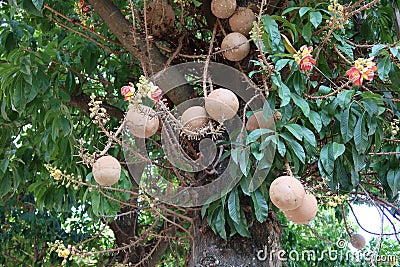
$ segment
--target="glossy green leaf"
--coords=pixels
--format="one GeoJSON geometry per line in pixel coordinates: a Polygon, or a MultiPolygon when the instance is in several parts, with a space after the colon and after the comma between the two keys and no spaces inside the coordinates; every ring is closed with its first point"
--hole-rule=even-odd
{"type": "Polygon", "coordinates": [[[317,12],[311,12],[309,13],[310,19],[310,21],[314,27],[315,28],[316,28],[321,24],[322,20],[322,14],[320,12],[316,11],[317,12]]]}
{"type": "Polygon", "coordinates": [[[229,196],[227,200],[227,205],[230,218],[236,223],[239,224],[240,222],[240,205],[238,191],[236,186],[229,194],[229,196]]]}
{"type": "Polygon", "coordinates": [[[260,190],[258,189],[251,194],[251,195],[253,202],[256,218],[258,221],[262,223],[266,221],[268,217],[268,205],[266,200],[260,190]]]}
{"type": "Polygon", "coordinates": [[[354,130],[354,140],[356,147],[357,151],[361,154],[363,154],[366,152],[368,145],[368,133],[365,127],[364,115],[363,117],[362,115],[358,120],[354,130]]]}
{"type": "Polygon", "coordinates": [[[301,109],[304,115],[308,117],[310,112],[310,108],[307,101],[296,94],[292,92],[291,97],[296,105],[297,106],[301,109]]]}

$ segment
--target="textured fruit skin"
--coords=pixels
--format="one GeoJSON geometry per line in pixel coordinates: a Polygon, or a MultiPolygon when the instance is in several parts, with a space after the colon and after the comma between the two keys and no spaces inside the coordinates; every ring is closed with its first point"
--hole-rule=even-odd
{"type": "Polygon", "coordinates": [[[208,114],[214,119],[218,121],[223,121],[228,120],[234,117],[237,112],[239,108],[239,103],[238,99],[235,94],[231,91],[227,89],[221,88],[222,89],[217,89],[211,92],[205,100],[205,108],[208,114]]]}
{"type": "Polygon", "coordinates": [[[235,11],[237,6],[236,0],[212,0],[211,5],[211,12],[217,17],[223,19],[229,18],[235,11]]]}
{"type": "Polygon", "coordinates": [[[285,216],[291,221],[297,224],[308,224],[310,221],[314,219],[317,214],[318,210],[318,204],[316,199],[314,195],[307,193],[306,193],[303,199],[302,203],[298,208],[294,210],[284,211],[285,216]]]}
{"type": "Polygon", "coordinates": [[[197,130],[205,126],[205,125],[208,121],[208,116],[205,108],[200,106],[193,106],[184,111],[181,118],[182,122],[185,127],[189,127],[189,129],[197,130]]]}
{"type": "Polygon", "coordinates": [[[262,111],[258,111],[256,112],[250,116],[246,124],[246,129],[250,131],[261,128],[268,129],[272,129],[272,128],[274,124],[274,119],[272,116],[268,121],[268,122],[264,119],[262,111]]]}
{"type": "Polygon", "coordinates": [[[111,156],[104,156],[100,158],[94,163],[92,170],[93,176],[95,180],[99,185],[106,186],[110,186],[118,182],[121,172],[121,166],[118,160],[115,158],[111,156]]]}
{"type": "Polygon", "coordinates": [[[248,36],[250,31],[253,27],[253,22],[256,21],[256,17],[254,13],[251,9],[242,7],[239,7],[236,11],[229,19],[229,24],[232,31],[233,32],[238,32],[244,35],[244,36],[248,36]]]}
{"type": "Polygon", "coordinates": [[[226,58],[227,59],[231,61],[239,61],[243,59],[249,54],[250,50],[250,45],[246,37],[242,34],[238,32],[233,32],[229,34],[223,39],[223,40],[221,44],[221,50],[224,51],[223,53],[226,58]]]}
{"type": "Polygon", "coordinates": [[[269,192],[272,203],[280,209],[284,211],[293,210],[298,208],[302,204],[305,194],[305,190],[303,186],[298,179],[290,176],[281,176],[274,180],[271,184],[269,192]]]}
{"type": "Polygon", "coordinates": [[[360,234],[355,234],[351,236],[350,241],[353,247],[357,249],[361,249],[365,247],[366,243],[366,241],[364,237],[360,234]]]}
{"type": "Polygon", "coordinates": [[[127,112],[126,119],[126,125],[130,132],[136,137],[145,138],[149,137],[153,135],[157,132],[159,125],[159,120],[154,110],[147,106],[140,105],[138,109],[131,109],[127,112]]]}
{"type": "Polygon", "coordinates": [[[167,33],[171,32],[173,29],[175,21],[175,15],[173,7],[166,2],[168,1],[162,0],[155,0],[150,2],[147,8],[147,20],[151,30],[151,33],[156,36],[160,36],[167,33]]]}

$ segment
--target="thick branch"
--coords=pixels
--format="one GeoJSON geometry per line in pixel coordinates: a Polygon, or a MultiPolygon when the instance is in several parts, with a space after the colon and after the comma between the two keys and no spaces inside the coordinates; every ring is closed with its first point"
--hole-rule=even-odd
{"type": "MultiPolygon", "coordinates": [[[[118,39],[127,50],[135,57],[139,59],[145,55],[147,50],[146,47],[146,40],[144,34],[136,33],[134,38],[130,22],[126,20],[124,16],[116,6],[109,0],[88,0],[88,1],[103,20],[110,30],[118,39]]],[[[147,64],[151,64],[151,68],[146,69],[152,69],[155,73],[161,71],[167,61],[167,59],[154,44],[150,43],[149,51],[150,55],[145,56],[151,58],[151,60],[142,60],[147,64]]],[[[175,90],[168,92],[167,96],[174,104],[178,104],[192,98],[194,92],[192,88],[188,86],[182,86],[175,90]]]]}
{"type": "MultiPolygon", "coordinates": [[[[71,95],[71,99],[69,103],[68,102],[68,106],[75,107],[85,111],[90,114],[88,102],[89,103],[90,101],[90,97],[85,94],[81,94],[79,95],[71,95]]],[[[116,107],[113,106],[107,103],[103,103],[102,107],[104,107],[109,115],[118,119],[119,121],[122,120],[124,116],[124,112],[116,107]]]]}

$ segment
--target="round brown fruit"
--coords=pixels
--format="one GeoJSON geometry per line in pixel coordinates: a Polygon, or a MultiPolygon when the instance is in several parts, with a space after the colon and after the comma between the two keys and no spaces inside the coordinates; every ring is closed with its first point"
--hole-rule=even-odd
{"type": "Polygon", "coordinates": [[[306,193],[302,202],[302,203],[297,209],[293,210],[284,211],[285,216],[291,221],[297,224],[306,224],[310,222],[310,221],[314,219],[318,211],[318,204],[316,199],[314,195],[306,193]]]}
{"type": "Polygon", "coordinates": [[[104,156],[98,159],[97,159],[93,166],[92,170],[93,176],[95,180],[99,185],[106,186],[110,186],[118,182],[121,172],[121,166],[118,160],[115,158],[111,156],[104,156]]]}
{"type": "Polygon", "coordinates": [[[212,0],[211,5],[211,10],[214,15],[219,18],[224,19],[228,18],[235,12],[236,8],[237,5],[236,0],[212,0]]]}
{"type": "Polygon", "coordinates": [[[168,1],[162,0],[156,0],[150,2],[147,8],[147,21],[150,27],[152,34],[156,36],[160,36],[167,33],[172,31],[175,21],[175,15],[173,7],[166,2],[168,1]]]}
{"type": "Polygon", "coordinates": [[[232,61],[239,61],[245,58],[248,54],[250,50],[250,45],[246,37],[242,34],[237,32],[233,32],[233,33],[228,34],[223,40],[221,44],[221,48],[225,57],[229,60],[232,61]]]}
{"type": "Polygon", "coordinates": [[[222,89],[217,89],[211,92],[205,100],[205,108],[208,114],[214,119],[221,122],[233,118],[237,112],[239,108],[239,103],[238,99],[234,93],[230,90],[221,88],[222,89]]]}
{"type": "Polygon", "coordinates": [[[357,249],[362,249],[366,245],[366,241],[364,237],[360,234],[355,234],[351,236],[350,241],[353,247],[357,249]]]}
{"type": "Polygon", "coordinates": [[[146,138],[151,136],[157,132],[159,125],[159,120],[154,110],[147,106],[141,105],[136,109],[129,109],[126,116],[126,124],[129,130],[134,136],[142,138],[146,138]]]}
{"type": "Polygon", "coordinates": [[[303,186],[298,179],[291,176],[281,176],[276,179],[272,182],[269,190],[271,202],[280,209],[284,211],[293,210],[297,208],[302,204],[305,194],[305,190],[303,186]]]}
{"type": "Polygon", "coordinates": [[[230,27],[233,32],[238,32],[246,36],[248,36],[250,31],[253,27],[253,22],[256,21],[256,17],[254,13],[251,9],[242,7],[239,7],[236,11],[229,19],[229,23],[230,27]]]}
{"type": "Polygon", "coordinates": [[[193,130],[197,130],[205,126],[205,125],[208,121],[208,118],[207,113],[204,107],[198,106],[193,106],[184,111],[181,118],[183,125],[193,130]]]}
{"type": "Polygon", "coordinates": [[[273,127],[274,123],[274,119],[272,116],[268,121],[268,123],[264,118],[263,113],[262,111],[258,111],[256,112],[250,116],[246,124],[246,129],[250,131],[261,128],[270,129],[273,127]]]}

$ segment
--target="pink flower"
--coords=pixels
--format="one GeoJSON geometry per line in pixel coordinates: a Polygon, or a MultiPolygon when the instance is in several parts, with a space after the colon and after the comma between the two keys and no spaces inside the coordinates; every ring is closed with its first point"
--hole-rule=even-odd
{"type": "Polygon", "coordinates": [[[309,71],[316,63],[315,58],[314,60],[311,54],[313,50],[313,48],[312,46],[306,47],[308,46],[304,45],[300,48],[300,51],[295,54],[294,53],[294,58],[297,63],[300,67],[301,70],[304,70],[309,71]]]}
{"type": "Polygon", "coordinates": [[[359,86],[361,86],[363,81],[362,73],[355,67],[353,67],[345,73],[348,75],[350,80],[356,85],[359,86]]]}
{"type": "Polygon", "coordinates": [[[158,86],[152,86],[151,90],[148,95],[149,98],[156,102],[159,102],[161,98],[161,96],[163,92],[158,86]]]}
{"type": "Polygon", "coordinates": [[[375,64],[372,60],[374,59],[373,58],[363,59],[364,58],[359,58],[354,62],[354,66],[349,70],[345,73],[349,76],[349,78],[355,85],[360,86],[361,86],[364,79],[370,81],[372,81],[374,77],[374,73],[377,69],[376,65],[375,64]]]}
{"type": "Polygon", "coordinates": [[[315,59],[313,59],[311,55],[306,55],[308,56],[303,57],[300,61],[299,65],[301,70],[311,70],[311,69],[316,63],[315,59]]]}
{"type": "Polygon", "coordinates": [[[121,89],[121,93],[124,97],[124,101],[129,100],[131,100],[129,99],[133,96],[135,89],[133,83],[132,84],[130,81],[129,86],[123,86],[121,89]]]}

